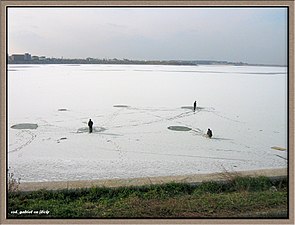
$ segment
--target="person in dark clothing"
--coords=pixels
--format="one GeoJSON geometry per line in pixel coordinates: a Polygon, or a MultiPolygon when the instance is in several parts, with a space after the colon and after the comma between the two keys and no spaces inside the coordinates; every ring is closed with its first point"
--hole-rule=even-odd
{"type": "Polygon", "coordinates": [[[92,133],[92,129],[93,123],[91,120],[91,118],[88,123],[89,129],[89,133],[92,133]]]}
{"type": "Polygon", "coordinates": [[[212,136],[213,136],[212,131],[209,127],[207,133],[207,134],[210,139],[212,136]]]}
{"type": "Polygon", "coordinates": [[[194,113],[196,110],[196,102],[195,100],[193,105],[194,109],[194,113]]]}

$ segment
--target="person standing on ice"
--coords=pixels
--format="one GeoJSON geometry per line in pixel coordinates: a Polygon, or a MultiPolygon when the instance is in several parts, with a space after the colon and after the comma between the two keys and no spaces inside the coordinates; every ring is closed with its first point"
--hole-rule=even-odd
{"type": "Polygon", "coordinates": [[[196,110],[196,101],[194,101],[193,107],[194,113],[196,110]]]}
{"type": "Polygon", "coordinates": [[[210,128],[208,128],[207,135],[210,139],[213,135],[212,132],[212,130],[210,128]]]}
{"type": "Polygon", "coordinates": [[[88,123],[89,129],[89,133],[92,133],[92,129],[93,123],[90,118],[88,123]]]}

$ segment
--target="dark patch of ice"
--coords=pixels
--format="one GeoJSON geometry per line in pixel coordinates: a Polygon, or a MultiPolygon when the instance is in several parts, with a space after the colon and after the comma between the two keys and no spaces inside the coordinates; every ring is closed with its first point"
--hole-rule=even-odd
{"type": "Polygon", "coordinates": [[[57,110],[59,111],[68,111],[68,109],[62,108],[60,109],[57,110]]]}
{"type": "Polygon", "coordinates": [[[11,128],[16,129],[37,129],[38,125],[37,124],[29,123],[24,123],[20,124],[16,124],[12,126],[11,127],[11,128]]]}
{"type": "Polygon", "coordinates": [[[116,107],[127,108],[131,106],[123,105],[115,105],[112,107],[116,107]]]}
{"type": "Polygon", "coordinates": [[[176,131],[190,131],[191,129],[191,128],[183,126],[169,126],[168,129],[176,131]]]}
{"type": "MultiPolygon", "coordinates": [[[[97,133],[102,132],[106,130],[106,128],[102,127],[93,127],[92,133],[97,133]]],[[[77,133],[89,133],[89,127],[81,127],[83,128],[79,128],[77,131],[77,133]]]]}

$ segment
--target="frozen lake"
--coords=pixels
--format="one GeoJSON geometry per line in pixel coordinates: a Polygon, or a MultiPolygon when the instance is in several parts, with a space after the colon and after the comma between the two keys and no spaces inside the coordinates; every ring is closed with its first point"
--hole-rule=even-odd
{"type": "Polygon", "coordinates": [[[22,182],[37,181],[78,180],[164,176],[216,172],[227,170],[234,171],[287,167],[287,67],[223,66],[162,66],[140,65],[9,65],[8,72],[8,163],[17,178],[21,178],[22,182]],[[94,133],[87,133],[87,122],[91,118],[94,123],[94,133]],[[213,138],[209,139],[204,135],[209,127],[213,132],[213,138]],[[197,111],[192,111],[193,101],[197,101],[197,111]]]}

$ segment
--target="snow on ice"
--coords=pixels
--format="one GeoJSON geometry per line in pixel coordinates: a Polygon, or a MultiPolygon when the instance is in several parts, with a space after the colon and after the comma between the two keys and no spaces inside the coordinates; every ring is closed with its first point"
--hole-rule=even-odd
{"type": "Polygon", "coordinates": [[[67,65],[34,65],[30,67],[19,65],[9,65],[14,68],[8,72],[8,162],[16,177],[20,177],[22,182],[37,181],[78,180],[147,177],[194,174],[201,173],[219,172],[224,170],[237,171],[270,168],[287,168],[287,69],[283,67],[225,66],[171,66],[131,65],[82,65],[74,67],[67,65]],[[88,132],[87,122],[91,118],[94,123],[93,133],[88,132]],[[213,132],[213,136],[210,140],[205,135],[209,127],[213,132]],[[193,101],[197,101],[197,109],[193,111],[193,101]]]}

